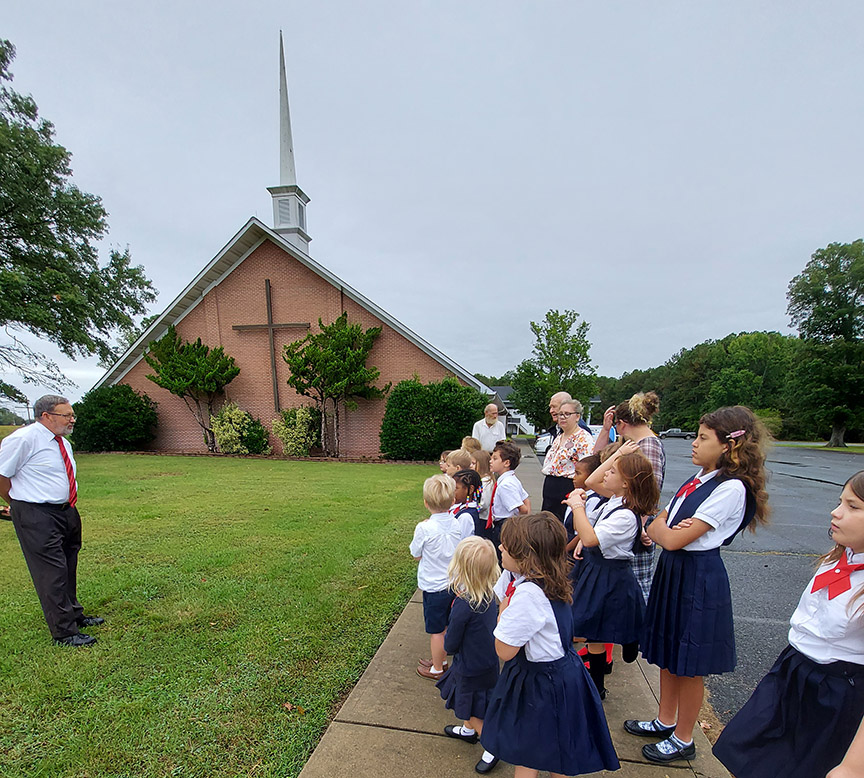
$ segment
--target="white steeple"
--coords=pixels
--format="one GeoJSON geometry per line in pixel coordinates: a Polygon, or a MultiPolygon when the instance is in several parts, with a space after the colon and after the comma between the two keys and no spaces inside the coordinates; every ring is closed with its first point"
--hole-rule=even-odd
{"type": "Polygon", "coordinates": [[[274,230],[302,251],[308,254],[311,238],[306,231],[306,205],[309,201],[308,196],[297,186],[289,108],[287,81],[282,34],[280,30],[280,186],[267,188],[273,198],[274,216],[274,230]]]}

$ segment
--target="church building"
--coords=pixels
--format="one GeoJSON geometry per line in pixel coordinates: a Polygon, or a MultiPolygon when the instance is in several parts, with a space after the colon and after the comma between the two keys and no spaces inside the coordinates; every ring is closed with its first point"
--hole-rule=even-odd
{"type": "MultiPolygon", "coordinates": [[[[382,371],[377,385],[395,384],[416,374],[423,383],[451,376],[488,394],[489,390],[471,374],[310,257],[306,215],[309,199],[296,182],[284,56],[280,35],[280,185],[268,188],[273,200],[273,228],[251,217],[219,252],[93,387],[124,383],[158,402],[158,433],[152,448],[168,452],[206,451],[201,431],[185,402],[146,378],[151,369],[143,358],[148,343],[163,336],[172,323],[183,341],[201,340],[210,347],[222,346],[240,368],[240,373],[226,388],[226,398],[269,426],[282,409],[313,403],[310,398],[299,396],[287,385],[288,369],[282,357],[283,346],[318,330],[319,317],[327,325],[347,311],[349,322],[383,329],[366,363],[382,371]]],[[[376,457],[379,453],[379,432],[387,400],[359,400],[358,410],[341,413],[340,438],[342,457],[376,457]]],[[[275,452],[281,453],[279,439],[270,437],[275,452]]]]}

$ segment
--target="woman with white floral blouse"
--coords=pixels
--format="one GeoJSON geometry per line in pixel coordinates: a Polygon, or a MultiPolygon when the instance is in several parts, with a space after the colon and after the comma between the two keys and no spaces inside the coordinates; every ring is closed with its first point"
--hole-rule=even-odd
{"type": "Polygon", "coordinates": [[[566,506],[562,503],[566,496],[573,488],[572,479],[575,472],[575,462],[591,453],[594,446],[592,435],[578,425],[584,407],[576,400],[569,400],[561,403],[557,421],[562,430],[561,434],[556,437],[546,454],[542,470],[545,476],[543,490],[542,510],[552,512],[563,522],[566,506]]]}

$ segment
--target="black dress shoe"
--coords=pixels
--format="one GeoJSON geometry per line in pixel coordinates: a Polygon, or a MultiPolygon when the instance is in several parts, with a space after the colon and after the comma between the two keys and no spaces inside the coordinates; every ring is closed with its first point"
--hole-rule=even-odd
{"type": "Polygon", "coordinates": [[[669,738],[658,743],[645,745],[642,749],[643,756],[648,760],[655,763],[665,764],[676,760],[683,759],[689,760],[695,757],[696,750],[694,742],[686,746],[681,746],[669,738]]]}
{"type": "Polygon", "coordinates": [[[496,757],[490,762],[486,762],[481,759],[475,766],[475,771],[480,774],[486,774],[492,771],[499,761],[500,761],[498,757],[496,757]]]}
{"type": "Polygon", "coordinates": [[[55,645],[60,645],[76,647],[82,647],[89,646],[97,642],[97,638],[81,633],[78,633],[54,640],[55,645]]]}
{"type": "Polygon", "coordinates": [[[104,623],[105,619],[101,617],[97,616],[83,616],[77,620],[77,625],[80,627],[93,627],[101,625],[104,623]]]}
{"type": "Polygon", "coordinates": [[[638,720],[626,720],[624,723],[624,729],[630,734],[643,737],[658,738],[666,738],[675,731],[676,725],[666,728],[657,728],[653,727],[653,720],[647,723],[651,725],[647,728],[639,725],[643,723],[638,720]]]}
{"type": "Polygon", "coordinates": [[[444,729],[445,734],[449,737],[465,741],[465,742],[473,744],[478,742],[478,736],[476,732],[470,735],[464,735],[457,731],[457,729],[461,729],[461,726],[447,725],[444,729]]]}

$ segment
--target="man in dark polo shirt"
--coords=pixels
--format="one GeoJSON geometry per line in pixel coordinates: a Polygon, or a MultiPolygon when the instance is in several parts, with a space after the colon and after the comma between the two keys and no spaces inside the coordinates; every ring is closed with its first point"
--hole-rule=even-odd
{"type": "Polygon", "coordinates": [[[0,494],[10,505],[11,517],[49,629],[56,643],[77,647],[95,644],[96,638],[79,632],[80,627],[97,626],[105,621],[97,616],[85,616],[76,594],[77,559],[81,544],[81,520],[76,506],[77,498],[76,466],[71,446],[64,438],[74,429],[75,415],[67,399],[56,395],[45,395],[34,404],[35,422],[12,433],[0,443],[0,494]]]}

